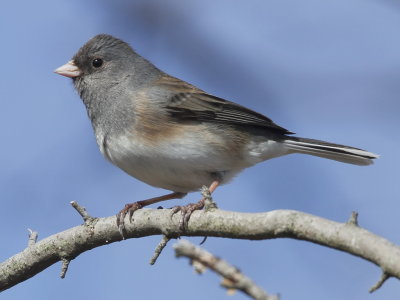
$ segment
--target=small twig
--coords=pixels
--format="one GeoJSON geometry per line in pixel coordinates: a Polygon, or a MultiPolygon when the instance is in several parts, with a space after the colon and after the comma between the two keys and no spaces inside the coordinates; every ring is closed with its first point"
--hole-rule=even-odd
{"type": "Polygon", "coordinates": [[[358,212],[354,211],[352,211],[352,213],[350,217],[347,222],[347,224],[349,224],[353,225],[358,226],[358,212]]]}
{"type": "Polygon", "coordinates": [[[32,245],[36,244],[36,243],[38,236],[38,232],[32,230],[28,228],[29,235],[28,240],[28,247],[32,246],[32,245]]]}
{"type": "Polygon", "coordinates": [[[63,280],[64,279],[68,269],[70,262],[71,261],[65,258],[63,258],[61,259],[62,263],[62,266],[60,276],[63,280]]]}
{"type": "Polygon", "coordinates": [[[383,285],[386,280],[390,278],[390,275],[385,272],[382,272],[382,274],[380,278],[376,284],[372,286],[369,290],[369,293],[372,293],[378,289],[383,285]]]}
{"type": "Polygon", "coordinates": [[[163,237],[155,249],[154,253],[150,261],[150,264],[153,265],[154,265],[160,255],[162,251],[170,240],[170,238],[165,235],[163,237]]]}
{"type": "Polygon", "coordinates": [[[85,207],[80,206],[76,201],[71,201],[70,203],[75,210],[80,214],[83,219],[85,223],[89,222],[95,219],[96,218],[91,217],[87,212],[85,207]]]}
{"type": "Polygon", "coordinates": [[[201,191],[202,196],[204,200],[204,209],[206,212],[212,210],[212,209],[216,209],[218,208],[216,202],[213,201],[211,194],[208,187],[206,186],[202,186],[201,191]]]}
{"type": "MultiPolygon", "coordinates": [[[[186,240],[181,240],[180,242],[174,245],[176,257],[184,256],[190,258],[197,267],[200,265],[209,268],[223,277],[222,285],[228,288],[228,292],[234,289],[240,290],[249,296],[257,300],[277,300],[279,296],[269,295],[249,278],[242,273],[237,268],[232,266],[227,262],[196,246],[186,240]]],[[[200,269],[204,272],[204,267],[200,269]]]]}

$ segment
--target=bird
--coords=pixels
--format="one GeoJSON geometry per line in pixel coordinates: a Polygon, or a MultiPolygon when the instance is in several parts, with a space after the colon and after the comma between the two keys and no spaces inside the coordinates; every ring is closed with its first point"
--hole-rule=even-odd
{"type": "MultiPolygon", "coordinates": [[[[127,43],[122,40],[107,34],[98,34],[85,43],[68,62],[55,70],[57,74],[72,78],[74,86],[85,106],[92,125],[99,149],[105,158],[131,176],[152,186],[169,190],[170,194],[126,204],[116,216],[120,231],[125,230],[124,220],[127,214],[132,221],[134,211],[145,206],[166,200],[183,198],[187,193],[197,191],[204,186],[208,186],[211,194],[220,185],[228,183],[241,171],[258,163],[274,158],[295,153],[306,154],[361,166],[370,165],[378,155],[358,148],[312,139],[293,136],[294,133],[278,125],[264,115],[238,104],[210,94],[191,84],[169,75],[141,56],[127,43]]],[[[204,197],[199,202],[175,207],[173,213],[181,211],[182,217],[180,223],[182,228],[186,227],[192,213],[204,207],[204,197]]]]}

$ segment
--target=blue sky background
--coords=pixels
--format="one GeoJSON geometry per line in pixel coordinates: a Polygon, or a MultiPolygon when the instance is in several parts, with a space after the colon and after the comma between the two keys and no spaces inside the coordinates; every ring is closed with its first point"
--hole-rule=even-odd
{"type": "MultiPolygon", "coordinates": [[[[153,188],[130,177],[104,160],[98,150],[86,112],[69,79],[54,74],[53,70],[68,61],[83,43],[98,33],[109,33],[126,40],[140,53],[166,72],[190,82],[211,93],[241,104],[267,115],[280,125],[303,136],[356,146],[382,155],[373,167],[359,167],[306,156],[294,155],[268,161],[245,171],[230,184],[218,189],[214,197],[221,209],[248,212],[258,212],[276,209],[294,209],[342,222],[347,220],[352,210],[358,210],[360,225],[398,244],[400,223],[399,153],[400,37],[400,5],[393,1],[351,0],[280,0],[266,1],[222,0],[168,1],[154,0],[132,1],[17,1],[4,1],[0,4],[1,62],[0,157],[0,262],[25,248],[27,241],[27,227],[37,230],[42,238],[80,224],[81,219],[68,203],[75,199],[94,216],[113,216],[125,203],[160,195],[166,191],[153,188]]],[[[194,274],[187,261],[175,259],[170,244],[154,267],[147,264],[160,237],[152,237],[116,243],[84,253],[71,263],[66,279],[59,279],[60,263],[1,294],[2,299],[196,299],[248,299],[240,293],[228,298],[216,275],[207,272],[201,276],[194,274]]],[[[375,299],[396,299],[400,294],[400,281],[391,278],[379,291],[371,295],[367,292],[380,276],[379,268],[356,257],[309,243],[285,239],[256,242],[209,238],[204,247],[238,267],[271,293],[280,293],[283,299],[375,299]]],[[[180,201],[170,201],[166,206],[198,200],[199,194],[195,193],[180,201]]],[[[191,238],[197,244],[202,238],[191,238]]]]}

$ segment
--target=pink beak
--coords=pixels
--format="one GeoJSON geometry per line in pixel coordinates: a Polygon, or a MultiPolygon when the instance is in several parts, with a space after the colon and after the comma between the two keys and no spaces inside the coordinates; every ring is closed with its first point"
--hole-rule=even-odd
{"type": "Polygon", "coordinates": [[[80,76],[82,73],[80,69],[76,66],[73,60],[72,60],[67,63],[56,69],[54,72],[60,75],[66,76],[67,77],[74,78],[80,76]]]}

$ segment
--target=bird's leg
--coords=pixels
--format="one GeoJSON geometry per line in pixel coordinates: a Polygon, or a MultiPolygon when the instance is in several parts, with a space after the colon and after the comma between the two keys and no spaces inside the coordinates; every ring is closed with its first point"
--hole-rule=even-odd
{"type": "MultiPolygon", "coordinates": [[[[172,215],[173,215],[180,211],[182,215],[182,217],[179,224],[180,229],[183,230],[187,227],[189,220],[191,216],[194,211],[203,209],[206,200],[203,196],[202,198],[199,202],[195,203],[190,203],[186,205],[182,206],[176,206],[172,208],[172,215]]],[[[210,194],[214,192],[218,186],[219,186],[220,182],[219,180],[214,180],[216,181],[213,181],[209,188],[209,190],[210,194]]]]}
{"type": "Polygon", "coordinates": [[[117,221],[117,225],[122,233],[125,229],[124,222],[125,217],[129,212],[129,219],[130,223],[132,220],[132,216],[135,211],[146,206],[163,201],[167,200],[176,199],[180,199],[184,197],[187,193],[178,192],[174,192],[169,194],[158,197],[151,198],[146,200],[139,201],[132,203],[126,204],[124,208],[116,215],[117,221]]]}

